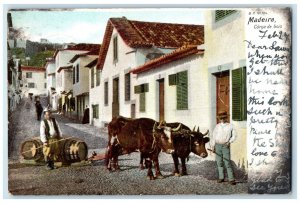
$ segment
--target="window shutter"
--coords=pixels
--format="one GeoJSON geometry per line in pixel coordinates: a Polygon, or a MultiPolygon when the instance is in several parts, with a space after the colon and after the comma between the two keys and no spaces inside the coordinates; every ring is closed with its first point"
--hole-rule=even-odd
{"type": "Polygon", "coordinates": [[[75,67],[73,67],[73,84],[75,84],[75,67]]]}
{"type": "Polygon", "coordinates": [[[130,99],[130,73],[126,73],[128,74],[125,74],[125,101],[129,101],[130,99]]]}
{"type": "Polygon", "coordinates": [[[215,13],[215,22],[219,21],[223,19],[227,16],[232,14],[236,12],[236,10],[216,10],[215,13]]]}
{"type": "Polygon", "coordinates": [[[100,84],[101,71],[96,68],[96,86],[99,86],[100,84]]]}
{"type": "Polygon", "coordinates": [[[245,68],[241,68],[233,70],[232,71],[232,119],[237,121],[241,121],[246,119],[246,72],[246,68],[244,67],[245,68]]]}
{"type": "Polygon", "coordinates": [[[134,86],[134,93],[136,94],[140,94],[142,92],[141,89],[142,86],[140,85],[136,85],[138,86],[134,86]]]}
{"type": "Polygon", "coordinates": [[[188,109],[188,78],[187,71],[185,71],[177,73],[177,77],[178,81],[177,86],[177,110],[184,110],[188,109]]]}
{"type": "Polygon", "coordinates": [[[143,86],[142,91],[143,92],[148,92],[149,90],[149,83],[146,83],[141,86],[143,86]]]}
{"type": "Polygon", "coordinates": [[[79,64],[77,64],[76,69],[76,75],[77,79],[76,82],[79,82],[79,64]]]}
{"type": "Polygon", "coordinates": [[[91,68],[91,88],[94,88],[94,68],[91,68]]]}
{"type": "Polygon", "coordinates": [[[145,93],[141,93],[140,96],[140,112],[145,112],[145,107],[146,103],[145,105],[146,100],[145,96],[146,94],[145,93]]]}
{"type": "Polygon", "coordinates": [[[169,75],[169,86],[176,85],[177,83],[177,74],[171,74],[173,75],[169,75]]]}
{"type": "Polygon", "coordinates": [[[105,92],[104,98],[104,102],[106,106],[108,103],[108,82],[105,82],[104,89],[105,87],[104,94],[105,92]]]}
{"type": "Polygon", "coordinates": [[[113,39],[113,49],[114,47],[113,52],[113,60],[115,64],[118,60],[118,39],[116,35],[113,39]]]}

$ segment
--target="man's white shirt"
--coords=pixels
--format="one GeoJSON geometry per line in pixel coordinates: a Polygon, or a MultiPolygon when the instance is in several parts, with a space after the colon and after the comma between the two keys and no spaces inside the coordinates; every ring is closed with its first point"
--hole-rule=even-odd
{"type": "MultiPolygon", "coordinates": [[[[40,131],[40,137],[42,142],[45,143],[47,140],[45,130],[46,128],[44,120],[42,122],[41,120],[40,131]]],[[[57,136],[54,126],[52,119],[48,120],[45,121],[48,122],[49,127],[49,131],[50,137],[54,137],[57,136]]],[[[61,130],[57,122],[55,121],[58,128],[59,134],[62,135],[61,130]]]]}
{"type": "Polygon", "coordinates": [[[232,124],[228,123],[221,123],[217,124],[213,132],[213,135],[210,143],[212,148],[214,148],[215,144],[226,144],[233,143],[236,139],[237,135],[236,131],[233,126],[232,124]]]}

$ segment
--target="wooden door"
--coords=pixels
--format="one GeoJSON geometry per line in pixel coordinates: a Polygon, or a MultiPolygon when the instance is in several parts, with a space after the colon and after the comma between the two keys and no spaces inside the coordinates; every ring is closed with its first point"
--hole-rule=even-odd
{"type": "MultiPolygon", "coordinates": [[[[223,111],[227,111],[228,115],[230,112],[230,91],[229,76],[229,72],[227,71],[228,72],[223,72],[220,74],[216,75],[217,79],[216,86],[217,86],[216,91],[217,89],[216,96],[217,109],[216,113],[218,114],[218,112],[223,111]]],[[[228,117],[228,122],[230,119],[230,117],[228,117]]],[[[218,123],[218,118],[217,121],[218,123]]]]}
{"type": "Polygon", "coordinates": [[[115,78],[113,81],[112,96],[113,94],[112,110],[112,116],[114,117],[119,116],[119,78],[115,78]]]}
{"type": "Polygon", "coordinates": [[[164,103],[165,105],[164,98],[164,79],[158,81],[159,83],[159,119],[160,121],[164,121],[164,103]]]}

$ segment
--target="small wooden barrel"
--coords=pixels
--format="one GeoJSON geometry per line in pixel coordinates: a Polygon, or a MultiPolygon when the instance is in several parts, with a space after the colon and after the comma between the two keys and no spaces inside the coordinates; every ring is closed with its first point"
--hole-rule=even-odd
{"type": "Polygon", "coordinates": [[[40,161],[44,160],[43,150],[42,148],[43,144],[39,138],[33,138],[31,139],[26,141],[22,143],[21,148],[21,154],[25,160],[29,160],[40,161]]]}
{"type": "Polygon", "coordinates": [[[77,138],[71,138],[65,140],[62,146],[62,150],[61,150],[64,161],[70,163],[78,162],[83,161],[87,159],[88,152],[88,148],[85,142],[77,138]]]}

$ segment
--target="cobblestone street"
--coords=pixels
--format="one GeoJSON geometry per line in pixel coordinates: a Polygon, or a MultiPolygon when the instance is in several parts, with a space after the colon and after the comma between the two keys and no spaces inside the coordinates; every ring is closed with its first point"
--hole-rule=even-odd
{"type": "MultiPolygon", "coordinates": [[[[9,133],[9,184],[8,182],[9,192],[13,195],[181,195],[224,194],[243,194],[247,193],[247,185],[244,173],[235,167],[235,173],[238,183],[234,186],[229,185],[228,182],[220,184],[216,182],[216,173],[215,162],[209,159],[205,159],[192,155],[187,163],[188,175],[181,177],[176,177],[172,175],[173,167],[173,162],[171,156],[162,152],[159,157],[161,171],[165,177],[164,179],[150,181],[146,179],[146,170],[140,170],[138,166],[139,158],[139,153],[133,153],[129,155],[124,155],[120,157],[120,162],[121,170],[116,172],[108,172],[104,165],[104,161],[98,161],[92,164],[78,165],[75,164],[67,167],[61,167],[56,170],[51,171],[47,171],[44,165],[27,165],[21,162],[20,149],[21,143],[25,140],[34,137],[39,136],[39,123],[36,119],[34,102],[26,101],[23,100],[18,110],[11,115],[12,122],[9,125],[10,132],[9,133]],[[30,109],[25,108],[26,102],[30,102],[30,109]]],[[[61,115],[54,114],[59,123],[64,135],[76,137],[83,140],[87,143],[89,150],[89,156],[94,151],[104,153],[107,142],[107,134],[105,129],[100,129],[90,125],[77,123],[66,118],[61,115]]],[[[42,97],[42,104],[46,107],[46,99],[42,97]]]]}

